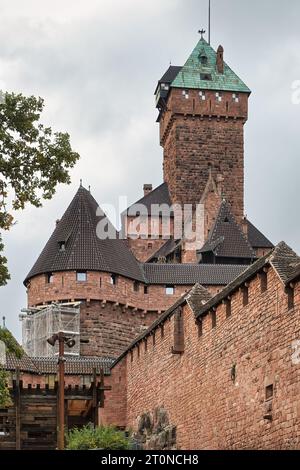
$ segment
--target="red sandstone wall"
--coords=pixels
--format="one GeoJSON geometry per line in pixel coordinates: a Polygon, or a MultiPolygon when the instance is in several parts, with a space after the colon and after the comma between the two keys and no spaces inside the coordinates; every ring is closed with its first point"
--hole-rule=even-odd
{"type": "Polygon", "coordinates": [[[127,426],[136,429],[138,417],[143,413],[152,413],[155,408],[163,406],[167,412],[171,423],[177,427],[177,448],[183,449],[297,449],[300,444],[300,365],[292,362],[293,341],[300,340],[300,285],[296,285],[295,308],[289,312],[287,308],[287,297],[276,273],[271,269],[268,274],[268,291],[261,294],[259,278],[254,278],[249,287],[249,305],[242,307],[242,295],[239,291],[234,294],[232,300],[232,315],[226,319],[224,305],[217,308],[217,326],[213,330],[211,316],[205,316],[203,323],[203,334],[200,338],[194,316],[188,306],[184,308],[185,351],[183,355],[173,355],[171,351],[174,329],[173,318],[165,323],[163,338],[157,329],[154,344],[151,338],[143,345],[133,350],[133,361],[130,353],[123,361],[127,366],[127,426]],[[272,401],[266,401],[266,386],[273,384],[274,394],[272,401]],[[264,419],[271,405],[272,421],[264,419]],[[231,379],[234,364],[236,368],[236,380],[231,379]]]}
{"type": "Polygon", "coordinates": [[[126,385],[127,381],[126,376],[127,372],[126,367],[126,362],[124,361],[116,365],[114,369],[114,374],[105,378],[105,385],[113,387],[112,389],[105,392],[105,400],[104,407],[100,411],[100,424],[107,425],[113,425],[122,428],[126,428],[126,408],[127,404],[126,399],[126,385]]]}
{"type": "Polygon", "coordinates": [[[40,275],[31,279],[28,291],[28,306],[34,306],[53,301],[84,300],[98,300],[116,303],[145,311],[152,311],[160,312],[165,310],[173,304],[175,300],[188,290],[193,286],[178,286],[176,287],[174,296],[165,296],[165,285],[152,285],[148,287],[148,293],[144,294],[144,285],[140,283],[138,292],[134,291],[134,281],[118,275],[116,286],[110,283],[110,274],[106,273],[92,272],[87,272],[87,282],[76,282],[76,271],[58,272],[53,274],[53,283],[46,283],[46,275],[40,275]]]}
{"type": "Polygon", "coordinates": [[[225,197],[232,206],[233,212],[238,220],[242,220],[244,209],[244,144],[243,127],[247,117],[247,95],[240,95],[240,103],[232,103],[232,93],[223,93],[223,102],[217,103],[214,92],[207,92],[207,101],[200,101],[198,90],[189,90],[189,100],[182,96],[182,90],[173,90],[168,101],[168,110],[164,115],[161,121],[161,142],[164,148],[164,179],[168,184],[172,201],[181,204],[195,204],[199,203],[207,182],[209,173],[209,166],[211,166],[213,178],[220,174],[224,177],[223,189],[225,197]]]}
{"type": "MultiPolygon", "coordinates": [[[[87,272],[87,282],[76,282],[76,271],[54,273],[52,283],[46,283],[46,275],[40,275],[33,278],[28,289],[28,305],[32,306],[54,301],[71,301],[78,300],[82,301],[81,309],[80,326],[81,339],[89,342],[81,344],[81,355],[116,357],[121,354],[132,341],[154,322],[156,318],[193,286],[176,286],[174,295],[166,295],[164,285],[154,285],[148,286],[148,292],[144,294],[144,285],[140,283],[138,292],[134,291],[134,284],[132,280],[118,276],[116,285],[110,284],[110,277],[109,273],[87,272]]],[[[214,286],[210,289],[214,292],[221,289],[214,286]]]]}

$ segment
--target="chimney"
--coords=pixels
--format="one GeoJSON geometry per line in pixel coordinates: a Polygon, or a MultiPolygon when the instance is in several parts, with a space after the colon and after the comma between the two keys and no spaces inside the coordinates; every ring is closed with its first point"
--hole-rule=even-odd
{"type": "Polygon", "coordinates": [[[153,187],[152,189],[152,184],[144,184],[143,188],[144,194],[145,197],[147,195],[152,191],[153,187]]]}
{"type": "Polygon", "coordinates": [[[248,239],[248,223],[246,214],[243,218],[242,223],[242,230],[246,238],[248,239]]]}
{"type": "Polygon", "coordinates": [[[218,47],[217,54],[217,70],[219,74],[223,74],[224,72],[224,57],[223,59],[224,54],[224,50],[222,46],[221,45],[218,47]]]}

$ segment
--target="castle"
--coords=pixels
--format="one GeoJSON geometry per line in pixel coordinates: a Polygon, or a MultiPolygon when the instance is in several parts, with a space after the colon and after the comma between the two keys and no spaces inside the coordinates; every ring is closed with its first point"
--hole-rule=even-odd
{"type": "MultiPolygon", "coordinates": [[[[28,306],[23,325],[51,309],[73,309],[77,312],[76,357],[68,356],[68,383],[82,383],[96,365],[104,368],[106,388],[104,408],[102,402],[99,417],[101,423],[132,429],[138,442],[147,449],[298,449],[300,444],[300,315],[300,257],[282,241],[275,247],[244,215],[244,126],[247,121],[250,90],[225,62],[222,45],[215,51],[202,36],[183,67],[170,66],[158,83],[155,92],[163,159],[164,181],[157,189],[145,183],[143,197],[122,214],[122,230],[118,232],[99,208],[92,194],[81,185],[39,257],[24,281],[28,295],[28,306]]],[[[56,370],[52,358],[28,357],[29,365],[20,366],[24,380],[34,380],[42,386],[56,370]]],[[[37,330],[33,329],[31,341],[44,344],[37,330]]],[[[37,354],[30,341],[23,344],[32,357],[37,354]]],[[[86,410],[81,416],[89,416],[86,410]]]]}
{"type": "Polygon", "coordinates": [[[35,308],[54,302],[80,302],[80,321],[81,355],[110,357],[115,358],[146,328],[151,324],[183,294],[199,283],[213,294],[218,292],[244,271],[245,267],[273,248],[272,244],[244,215],[244,126],[247,120],[247,106],[250,90],[229,67],[224,60],[222,46],[216,52],[202,37],[183,67],[170,66],[158,83],[155,92],[161,145],[163,149],[164,182],[154,190],[150,184],[144,184],[144,196],[122,214],[122,234],[117,232],[103,213],[99,215],[98,204],[88,190],[80,186],[72,202],[56,225],[54,232],[25,280],[28,296],[28,308],[35,308]],[[196,233],[193,243],[188,239],[186,226],[181,230],[187,218],[185,208],[190,208],[190,228],[196,233]],[[103,221],[110,238],[99,237],[98,228],[103,221]]]}

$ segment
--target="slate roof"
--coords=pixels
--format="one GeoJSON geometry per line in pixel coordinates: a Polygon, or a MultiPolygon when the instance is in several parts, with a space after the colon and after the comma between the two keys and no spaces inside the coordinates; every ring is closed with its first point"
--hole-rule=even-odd
{"type": "Polygon", "coordinates": [[[144,205],[150,215],[151,211],[151,205],[160,205],[165,204],[171,206],[172,204],[167,183],[163,183],[136,202],[127,208],[127,214],[130,209],[131,211],[131,215],[135,215],[135,211],[140,209],[138,209],[137,205],[144,205]]]}
{"type": "Polygon", "coordinates": [[[143,273],[141,267],[129,249],[125,241],[119,238],[103,240],[97,237],[96,228],[98,223],[105,220],[112,233],[116,233],[117,238],[118,236],[116,230],[103,213],[97,216],[98,204],[86,188],[80,187],[36,262],[31,270],[26,277],[25,283],[32,277],[38,274],[58,271],[79,270],[101,271],[124,275],[125,276],[137,280],[144,281],[143,273]],[[59,242],[65,242],[65,251],[60,251],[59,246],[59,242]]]}
{"type": "Polygon", "coordinates": [[[274,248],[274,245],[251,223],[248,219],[248,240],[252,247],[255,248],[274,248]]]}
{"type": "MultiPolygon", "coordinates": [[[[115,359],[103,357],[76,356],[66,356],[65,369],[65,375],[92,375],[94,367],[99,374],[100,369],[103,368],[105,374],[109,374],[110,368],[115,359]]],[[[32,360],[38,369],[40,374],[56,374],[57,370],[57,357],[33,357],[32,360]]]]}
{"type": "Polygon", "coordinates": [[[197,316],[198,317],[207,313],[214,307],[221,303],[225,299],[229,296],[247,281],[248,281],[252,278],[267,265],[271,265],[277,272],[283,284],[287,283],[291,274],[292,274],[296,267],[300,268],[300,258],[285,242],[281,242],[270,252],[265,256],[259,259],[249,267],[239,276],[230,283],[219,293],[215,296],[202,307],[199,310],[197,316]]]}
{"type": "Polygon", "coordinates": [[[217,217],[206,242],[199,253],[212,252],[218,257],[238,258],[249,259],[256,259],[256,255],[254,251],[238,223],[236,221],[231,211],[230,205],[226,201],[222,201],[217,217]]]}
{"type": "Polygon", "coordinates": [[[217,52],[206,42],[204,38],[201,38],[186,62],[173,81],[170,87],[193,89],[205,89],[221,91],[226,91],[250,93],[252,92],[245,84],[232,70],[224,61],[224,73],[222,74],[218,73],[216,65],[217,52]],[[203,65],[200,61],[200,55],[205,55],[207,58],[207,64],[203,65]],[[201,78],[201,74],[207,74],[211,75],[211,80],[204,80],[201,78]]]}
{"type": "Polygon", "coordinates": [[[174,66],[170,65],[169,67],[162,77],[159,81],[158,83],[160,84],[163,83],[167,84],[171,84],[177,76],[180,71],[181,71],[182,67],[183,66],[174,66]]]}
{"type": "MultiPolygon", "coordinates": [[[[57,367],[58,359],[56,356],[52,357],[29,357],[25,351],[20,359],[14,353],[6,352],[5,357],[5,364],[3,364],[4,369],[8,371],[15,371],[17,368],[21,371],[36,374],[57,374],[57,367]]],[[[108,374],[111,366],[114,361],[114,358],[103,357],[81,356],[67,356],[66,354],[65,371],[66,375],[90,375],[93,373],[93,369],[96,368],[97,373],[102,367],[105,374],[108,374]]]]}
{"type": "Polygon", "coordinates": [[[181,240],[175,240],[171,238],[165,242],[149,259],[148,261],[149,261],[163,257],[167,257],[167,256],[175,251],[181,244],[181,240]]]}
{"type": "Polygon", "coordinates": [[[167,310],[151,324],[151,326],[146,330],[131,343],[124,351],[114,362],[111,368],[113,368],[122,358],[126,356],[129,351],[139,343],[145,339],[152,334],[154,330],[161,326],[164,322],[174,314],[178,308],[188,303],[193,310],[195,305],[202,305],[206,303],[211,297],[211,295],[204,287],[197,284],[187,293],[186,293],[174,303],[174,305],[167,310]]]}
{"type": "Polygon", "coordinates": [[[24,352],[22,357],[20,359],[16,357],[16,355],[12,353],[6,352],[6,363],[4,366],[5,369],[9,371],[13,371],[17,368],[24,372],[39,373],[39,371],[37,367],[31,358],[24,352]]]}
{"type": "Polygon", "coordinates": [[[222,286],[226,285],[239,275],[245,270],[245,266],[239,265],[228,265],[206,264],[165,264],[145,263],[144,268],[145,276],[149,284],[182,285],[192,285],[198,283],[205,285],[218,285],[222,286]]]}

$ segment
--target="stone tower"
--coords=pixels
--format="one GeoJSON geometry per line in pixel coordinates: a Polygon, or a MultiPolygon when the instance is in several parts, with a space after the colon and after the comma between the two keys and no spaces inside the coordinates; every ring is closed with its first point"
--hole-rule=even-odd
{"type": "Polygon", "coordinates": [[[244,125],[247,120],[249,89],[229,67],[224,61],[222,45],[216,52],[202,37],[183,67],[171,66],[159,82],[156,91],[156,101],[159,112],[158,122],[160,123],[160,143],[164,151],[164,180],[168,186],[172,202],[181,204],[199,204],[210,175],[216,180],[221,177],[223,181],[222,195],[231,206],[237,221],[241,223],[244,213],[244,125]]]}

